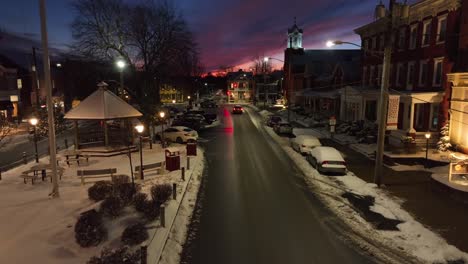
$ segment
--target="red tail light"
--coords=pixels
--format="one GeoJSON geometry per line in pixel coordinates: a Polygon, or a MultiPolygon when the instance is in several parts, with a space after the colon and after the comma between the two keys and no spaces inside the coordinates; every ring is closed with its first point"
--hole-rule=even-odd
{"type": "Polygon", "coordinates": [[[329,164],[329,162],[328,161],[324,161],[323,160],[322,165],[329,164]]]}

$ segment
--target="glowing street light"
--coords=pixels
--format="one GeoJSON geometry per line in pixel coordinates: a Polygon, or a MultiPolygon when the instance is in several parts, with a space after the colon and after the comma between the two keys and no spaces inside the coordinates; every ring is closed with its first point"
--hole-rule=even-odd
{"type": "Polygon", "coordinates": [[[120,69],[121,69],[121,70],[125,68],[126,64],[125,61],[121,60],[119,60],[116,62],[116,66],[120,69]]]}
{"type": "MultiPolygon", "coordinates": [[[[120,59],[116,61],[116,65],[118,68],[120,72],[120,88],[123,93],[124,90],[124,86],[123,73],[124,69],[126,66],[126,62],[124,60],[120,59]]],[[[117,95],[119,94],[117,91],[117,95]]]]}
{"type": "Polygon", "coordinates": [[[142,134],[144,130],[144,126],[140,124],[140,125],[135,126],[135,128],[139,134],[139,140],[140,158],[140,179],[142,180],[144,179],[143,170],[143,160],[142,143],[142,134]]]}
{"type": "Polygon", "coordinates": [[[61,63],[58,63],[57,62],[56,67],[61,68],[62,66],[62,64],[61,63]]]}
{"type": "Polygon", "coordinates": [[[176,102],[176,100],[172,100],[172,103],[175,104],[176,102]]]}
{"type": "Polygon", "coordinates": [[[425,135],[426,141],[426,162],[425,166],[427,169],[428,165],[428,154],[429,144],[429,140],[431,136],[431,134],[430,133],[426,133],[425,135]]]}
{"type": "Polygon", "coordinates": [[[190,101],[191,97],[192,96],[187,96],[187,100],[188,98],[190,101]]]}
{"type": "MultiPolygon", "coordinates": [[[[161,120],[161,145],[163,149],[165,147],[164,140],[164,121],[165,113],[164,111],[160,111],[159,114],[159,116],[161,120]]],[[[174,99],[173,101],[175,101],[174,99]]]]}
{"type": "Polygon", "coordinates": [[[37,164],[39,162],[38,157],[38,151],[37,140],[37,136],[36,127],[38,123],[39,122],[37,118],[34,117],[30,119],[29,122],[33,127],[33,133],[35,149],[35,160],[37,164]]]}

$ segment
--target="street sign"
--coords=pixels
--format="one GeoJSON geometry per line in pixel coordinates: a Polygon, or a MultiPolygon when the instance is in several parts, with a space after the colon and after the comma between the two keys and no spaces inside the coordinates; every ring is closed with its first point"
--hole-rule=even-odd
{"type": "Polygon", "coordinates": [[[398,122],[398,118],[399,106],[400,96],[398,95],[389,95],[388,103],[387,120],[387,124],[386,129],[389,130],[397,130],[398,122]]]}

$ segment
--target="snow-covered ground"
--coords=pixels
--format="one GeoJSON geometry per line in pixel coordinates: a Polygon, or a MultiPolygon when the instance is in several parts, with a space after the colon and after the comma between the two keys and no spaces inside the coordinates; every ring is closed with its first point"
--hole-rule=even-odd
{"type": "MultiPolygon", "coordinates": [[[[384,190],[380,189],[374,184],[365,182],[350,172],[346,175],[337,177],[321,175],[311,166],[303,156],[292,149],[287,138],[279,137],[270,127],[264,127],[270,136],[281,145],[285,152],[303,172],[310,187],[324,202],[324,203],[351,227],[363,237],[369,238],[388,247],[407,255],[415,257],[424,263],[444,263],[455,260],[462,260],[468,263],[468,254],[447,243],[442,237],[422,225],[401,207],[401,202],[384,190]],[[356,212],[346,199],[341,196],[345,191],[361,195],[368,195],[375,198],[375,203],[371,210],[391,219],[400,220],[404,222],[397,225],[398,231],[384,231],[376,229],[356,212]]],[[[304,129],[300,130],[295,129],[293,133],[308,134],[320,136],[317,131],[304,129]]],[[[251,113],[251,118],[257,126],[263,122],[251,113]]]]}
{"type": "MultiPolygon", "coordinates": [[[[47,196],[51,189],[51,183],[47,180],[43,182],[39,180],[32,186],[30,182],[24,184],[23,179],[18,177],[21,173],[36,163],[26,164],[3,173],[0,183],[0,192],[3,196],[0,200],[0,241],[2,245],[0,249],[0,263],[33,263],[39,261],[43,263],[86,263],[90,257],[98,255],[104,247],[115,247],[120,245],[120,237],[125,227],[130,223],[140,218],[131,207],[126,208],[126,215],[112,221],[106,218],[105,223],[108,232],[108,236],[105,242],[96,247],[82,248],[75,242],[74,233],[74,226],[80,214],[85,211],[98,207],[99,204],[88,199],[87,190],[92,184],[81,185],[80,180],[77,176],[77,169],[94,169],[117,168],[117,174],[123,174],[130,175],[129,158],[125,155],[104,158],[90,158],[90,162],[81,166],[73,165],[69,167],[62,165],[65,169],[63,177],[59,182],[60,188],[60,197],[52,200],[47,196]]],[[[180,171],[175,171],[161,175],[151,172],[146,173],[144,182],[138,181],[143,185],[142,192],[149,192],[152,185],[167,183],[178,183],[178,201],[180,201],[188,182],[189,176],[198,174],[203,167],[203,151],[198,149],[199,155],[191,160],[191,170],[186,172],[186,181],[182,183],[180,171]]],[[[163,150],[156,143],[151,151],[146,145],[143,153],[144,163],[150,163],[162,161],[165,159],[163,150]]],[[[167,223],[172,223],[169,218],[174,218],[179,202],[171,200],[167,204],[168,210],[167,223]],[[177,208],[171,212],[172,207],[177,208]]],[[[179,150],[181,154],[181,166],[185,166],[186,158],[185,146],[174,144],[173,149],[179,150]]],[[[132,156],[133,166],[138,165],[140,158],[137,151],[132,156]]],[[[39,161],[46,164],[49,158],[45,157],[39,161]]],[[[178,222],[175,222],[174,229],[179,229],[178,222]]],[[[195,188],[189,187],[190,192],[195,192],[195,188]]],[[[154,223],[147,226],[160,226],[154,223]]],[[[150,240],[152,232],[150,228],[150,240]]]]}

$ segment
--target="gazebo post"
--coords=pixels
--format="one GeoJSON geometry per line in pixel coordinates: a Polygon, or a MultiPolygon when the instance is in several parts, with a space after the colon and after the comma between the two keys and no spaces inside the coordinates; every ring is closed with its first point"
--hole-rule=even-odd
{"type": "Polygon", "coordinates": [[[74,138],[75,142],[74,147],[75,150],[78,150],[79,148],[79,135],[78,120],[75,120],[73,121],[74,125],[74,133],[75,131],[74,138]]]}
{"type": "Polygon", "coordinates": [[[107,120],[104,120],[104,127],[105,145],[107,148],[109,144],[108,131],[107,120]]]}

